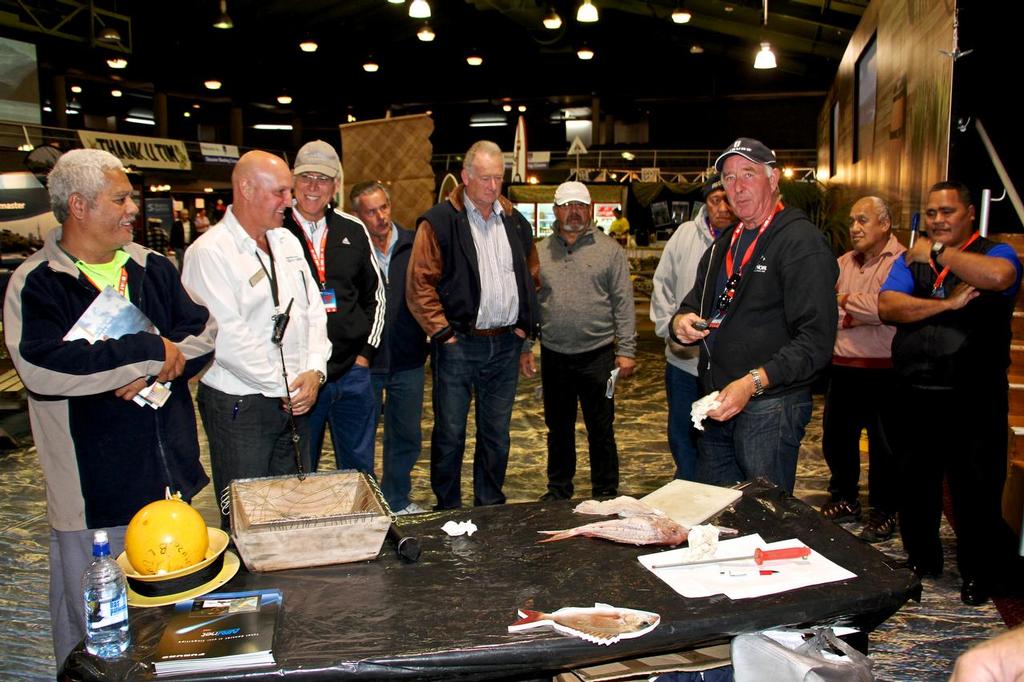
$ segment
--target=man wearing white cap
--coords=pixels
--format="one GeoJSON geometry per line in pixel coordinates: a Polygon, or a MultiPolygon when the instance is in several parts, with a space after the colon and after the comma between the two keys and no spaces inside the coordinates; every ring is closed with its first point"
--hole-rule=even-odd
{"type": "MultiPolygon", "coordinates": [[[[575,430],[577,403],[581,405],[588,436],[591,472],[591,494],[595,497],[616,496],[619,478],[617,449],[614,434],[614,400],[608,382],[615,368],[620,379],[630,376],[635,368],[635,311],[626,253],[617,243],[594,226],[591,196],[586,186],[574,181],[561,184],[555,192],[555,232],[538,244],[541,284],[537,295],[541,314],[541,366],[545,420],[548,430],[548,490],[540,500],[571,499],[576,465],[575,430]]],[[[525,377],[534,377],[537,371],[530,341],[525,342],[519,365],[525,377]]]]}
{"type": "Polygon", "coordinates": [[[740,223],[722,233],[702,257],[694,286],[671,321],[671,337],[682,344],[700,344],[699,374],[704,392],[718,391],[719,406],[708,412],[699,446],[697,480],[721,486],[762,476],[790,492],[794,489],[799,445],[812,410],[810,385],[831,359],[838,316],[834,289],[839,271],[835,257],[817,227],[799,210],[782,204],[775,154],[760,141],[739,137],[715,162],[730,204],[740,223]]]}
{"type": "Polygon", "coordinates": [[[332,348],[326,367],[326,381],[310,414],[309,465],[313,472],[318,467],[326,426],[330,427],[336,467],[374,474],[375,400],[370,381],[370,364],[381,341],[385,317],[385,291],[367,231],[361,220],[332,207],[342,165],[337,153],[329,143],[318,140],[305,144],[296,155],[294,165],[294,205],[285,211],[283,226],[301,242],[310,276],[316,284],[327,314],[326,329],[332,348]]]}

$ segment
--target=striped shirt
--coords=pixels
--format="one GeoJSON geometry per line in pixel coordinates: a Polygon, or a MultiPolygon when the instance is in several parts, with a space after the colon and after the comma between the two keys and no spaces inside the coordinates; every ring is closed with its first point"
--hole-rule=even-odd
{"type": "Polygon", "coordinates": [[[485,219],[477,207],[465,196],[468,217],[477,257],[481,290],[475,327],[479,329],[487,329],[514,325],[518,317],[519,301],[511,248],[501,215],[502,211],[499,201],[495,201],[489,218],[485,219]]]}

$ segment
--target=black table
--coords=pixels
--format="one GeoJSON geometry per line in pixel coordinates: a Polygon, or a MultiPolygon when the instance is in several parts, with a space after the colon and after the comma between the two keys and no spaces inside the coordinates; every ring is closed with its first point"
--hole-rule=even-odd
{"type": "MultiPolygon", "coordinates": [[[[600,518],[572,514],[573,502],[519,504],[431,513],[401,519],[401,532],[419,538],[424,552],[418,564],[401,563],[387,543],[376,561],[252,575],[243,570],[220,591],[276,587],[284,593],[284,617],[278,628],[274,650],[279,666],[194,677],[225,679],[336,679],[349,678],[484,679],[541,677],[564,669],[727,642],[733,635],[779,626],[843,623],[870,632],[920,591],[920,583],[911,571],[888,567],[884,556],[796,499],[763,480],[745,484],[743,498],[716,519],[718,524],[760,534],[768,542],[794,537],[856,574],[858,578],[759,598],[734,601],[722,595],[697,599],[682,598],[639,564],[635,557],[655,550],[584,538],[537,545],[537,530],[568,528],[600,518]],[[506,627],[517,619],[518,607],[550,611],[566,606],[592,606],[596,601],[660,613],[662,623],[648,635],[609,646],[598,646],[545,629],[509,634],[506,627]],[[480,528],[472,537],[449,538],[439,527],[448,520],[472,519],[480,528]]],[[[63,672],[69,679],[134,679],[152,677],[148,664],[172,609],[131,609],[132,646],[130,658],[104,662],[77,649],[67,660],[63,672]]]]}

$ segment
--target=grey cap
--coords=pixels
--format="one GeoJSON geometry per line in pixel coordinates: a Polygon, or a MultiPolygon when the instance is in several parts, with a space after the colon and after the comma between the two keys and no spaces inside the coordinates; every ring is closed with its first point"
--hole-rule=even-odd
{"type": "Polygon", "coordinates": [[[321,140],[315,140],[304,145],[296,154],[293,173],[297,175],[310,172],[319,173],[331,178],[338,177],[341,164],[336,151],[330,144],[321,140]]]}

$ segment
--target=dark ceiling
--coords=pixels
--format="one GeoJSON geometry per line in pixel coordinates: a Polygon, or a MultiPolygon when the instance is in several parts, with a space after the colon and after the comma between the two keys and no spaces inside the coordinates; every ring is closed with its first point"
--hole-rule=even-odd
{"type": "MultiPolygon", "coordinates": [[[[88,4],[74,0],[0,1],[0,33],[39,45],[42,98],[52,99],[52,76],[63,74],[84,91],[76,96],[85,113],[121,118],[133,107],[152,108],[152,92],[167,93],[170,136],[197,139],[197,123],[211,127],[223,142],[231,105],[242,107],[245,124],[302,121],[305,138],[334,129],[350,115],[363,119],[433,110],[438,127],[434,150],[458,143],[441,128],[465,128],[472,113],[498,112],[503,103],[524,104],[538,126],[565,107],[589,107],[598,96],[601,112],[623,122],[648,121],[652,146],[693,142],[656,132],[672,128],[673,111],[703,106],[709,113],[693,125],[744,119],[734,111],[758,102],[791,102],[806,112],[788,123],[813,145],[813,130],[806,131],[808,115],[820,107],[848,41],[869,0],[768,0],[768,26],[760,0],[686,0],[694,19],[682,26],[670,21],[676,0],[593,0],[601,12],[598,24],[580,24],[575,21],[576,0],[550,2],[563,19],[562,27],[551,32],[540,23],[550,4],[541,0],[433,0],[430,23],[438,37],[428,44],[415,37],[420,21],[408,17],[408,5],[375,0],[228,0],[227,7],[235,28],[225,31],[210,26],[219,9],[217,0],[94,0],[99,19],[89,20],[88,4]],[[121,31],[129,68],[116,73],[104,61],[118,50],[89,43],[98,21],[121,31]],[[751,66],[760,41],[770,41],[780,64],[774,71],[755,71],[751,66]],[[597,55],[587,63],[577,58],[575,49],[586,43],[597,55]],[[316,39],[320,49],[311,55],[298,49],[303,38],[316,39]],[[360,65],[371,55],[381,66],[376,74],[365,73],[360,65]],[[473,50],[485,59],[481,67],[470,67],[464,59],[473,50]],[[202,86],[207,78],[221,79],[224,88],[213,93],[202,86]],[[295,98],[289,106],[275,102],[282,92],[295,98]],[[119,100],[108,95],[113,86],[125,91],[119,100]],[[68,18],[77,3],[87,8],[68,18]],[[694,44],[704,51],[691,55],[694,44]]],[[[736,135],[732,130],[714,132],[707,144],[716,147],[736,135]]],[[[774,110],[775,125],[786,126],[786,107],[774,110]]]]}

